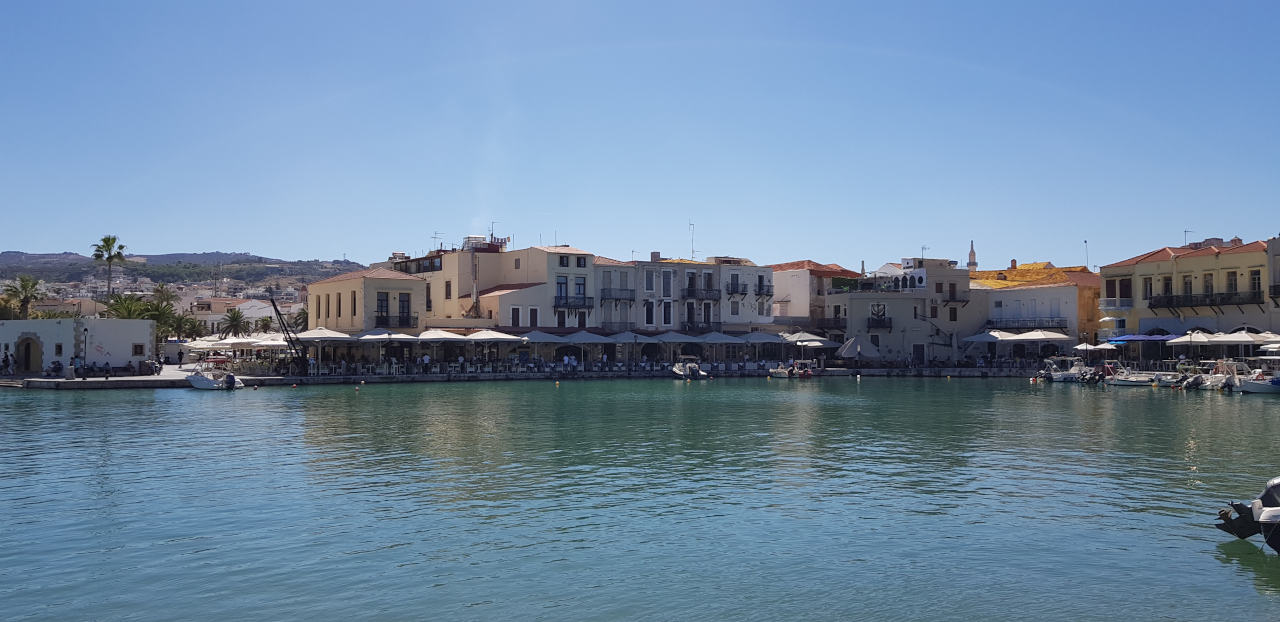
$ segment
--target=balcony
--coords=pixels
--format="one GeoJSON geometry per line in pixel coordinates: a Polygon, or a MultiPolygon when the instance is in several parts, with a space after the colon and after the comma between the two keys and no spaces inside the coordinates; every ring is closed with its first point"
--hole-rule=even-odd
{"type": "Polygon", "coordinates": [[[942,303],[959,303],[966,304],[970,301],[968,292],[958,292],[954,294],[949,294],[942,298],[942,303]]]}
{"type": "Polygon", "coordinates": [[[1064,329],[1068,327],[1068,322],[1067,318],[1055,317],[1045,317],[1043,318],[1018,318],[992,319],[987,322],[987,327],[995,329],[1032,329],[1055,328],[1064,329]]]}
{"type": "Polygon", "coordinates": [[[619,300],[634,301],[636,298],[636,289],[601,288],[600,293],[600,298],[602,301],[607,300],[619,300]]]}
{"type": "Polygon", "coordinates": [[[417,313],[413,314],[389,315],[374,315],[375,328],[417,328],[419,320],[417,313]]]}
{"type": "Polygon", "coordinates": [[[892,319],[888,317],[881,318],[869,317],[867,320],[867,329],[870,330],[879,329],[892,330],[892,319]]]}
{"type": "Polygon", "coordinates": [[[1154,309],[1163,308],[1194,307],[1206,307],[1230,305],[1263,304],[1263,295],[1261,291],[1248,291],[1246,292],[1238,292],[1190,295],[1162,295],[1152,296],[1148,301],[1148,307],[1154,309]]]}
{"type": "Polygon", "coordinates": [[[742,295],[744,296],[748,294],[748,287],[746,283],[731,283],[727,284],[724,289],[726,294],[731,295],[742,295]]]}
{"type": "Polygon", "coordinates": [[[1133,298],[1100,298],[1099,307],[1102,310],[1124,310],[1133,308],[1133,298]]]}
{"type": "Polygon", "coordinates": [[[722,326],[722,322],[684,322],[681,326],[681,330],[688,333],[702,333],[714,331],[720,331],[722,326]]]}
{"type": "Polygon", "coordinates": [[[594,297],[580,296],[554,296],[553,307],[559,309],[588,309],[594,307],[594,297]]]}
{"type": "Polygon", "coordinates": [[[771,284],[764,285],[755,285],[755,295],[765,297],[772,297],[774,294],[774,286],[771,284]]]}
{"type": "Polygon", "coordinates": [[[685,288],[681,290],[681,297],[685,299],[710,300],[719,300],[721,297],[721,289],[691,288],[685,288]]]}
{"type": "Polygon", "coordinates": [[[842,330],[847,328],[848,322],[848,318],[817,318],[814,322],[817,328],[824,329],[838,329],[842,330]]]}
{"type": "Polygon", "coordinates": [[[601,328],[606,332],[621,332],[633,330],[636,325],[634,322],[618,321],[605,321],[601,323],[601,328]]]}

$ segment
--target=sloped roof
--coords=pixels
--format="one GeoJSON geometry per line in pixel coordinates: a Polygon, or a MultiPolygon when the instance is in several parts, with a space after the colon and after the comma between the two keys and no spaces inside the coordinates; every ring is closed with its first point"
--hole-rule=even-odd
{"type": "Polygon", "coordinates": [[[634,266],[636,262],[625,262],[602,256],[596,256],[594,261],[595,265],[606,265],[629,266],[634,266]]]}
{"type": "Polygon", "coordinates": [[[1083,266],[1061,267],[1047,267],[1053,265],[1047,261],[1038,263],[1024,264],[1015,269],[970,271],[970,287],[977,289],[1006,289],[1071,285],[1100,287],[1100,277],[1083,266]]]}
{"type": "Polygon", "coordinates": [[[419,277],[387,268],[378,267],[341,274],[311,283],[312,286],[316,285],[349,280],[369,278],[388,279],[415,280],[421,280],[419,277]]]}
{"type": "Polygon", "coordinates": [[[818,276],[829,277],[837,277],[858,278],[861,274],[834,263],[828,264],[822,264],[812,260],[805,259],[766,266],[776,272],[798,270],[806,270],[818,276]]]}
{"type": "Polygon", "coordinates": [[[1103,266],[1103,268],[1122,267],[1151,262],[1167,261],[1179,257],[1190,257],[1255,252],[1265,252],[1267,248],[1265,241],[1256,241],[1235,246],[1206,246],[1196,249],[1185,247],[1164,247],[1128,259],[1103,266]]]}
{"type": "MultiPolygon", "coordinates": [[[[527,288],[547,284],[544,282],[534,282],[530,283],[524,283],[504,284],[484,289],[478,293],[479,297],[498,296],[527,288]]],[[[459,299],[464,298],[470,298],[471,294],[467,293],[458,296],[459,299]]]]}

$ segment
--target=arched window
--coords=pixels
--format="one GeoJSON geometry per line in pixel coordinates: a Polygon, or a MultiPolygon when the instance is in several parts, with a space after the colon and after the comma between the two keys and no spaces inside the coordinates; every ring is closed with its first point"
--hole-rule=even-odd
{"type": "Polygon", "coordinates": [[[916,288],[916,278],[915,276],[911,276],[909,280],[910,286],[910,288],[916,288]]]}
{"type": "Polygon", "coordinates": [[[901,287],[901,282],[900,277],[894,277],[893,282],[894,286],[893,284],[894,289],[900,289],[901,287]]]}

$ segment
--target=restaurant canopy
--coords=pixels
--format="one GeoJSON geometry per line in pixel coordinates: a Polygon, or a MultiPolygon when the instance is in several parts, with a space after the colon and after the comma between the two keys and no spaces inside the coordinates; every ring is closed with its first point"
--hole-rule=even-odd
{"type": "Polygon", "coordinates": [[[568,343],[580,345],[587,344],[603,344],[616,345],[615,341],[608,337],[589,332],[590,331],[581,330],[564,337],[568,343]]]}
{"type": "Polygon", "coordinates": [[[476,332],[466,336],[466,340],[481,343],[518,343],[523,340],[519,337],[497,331],[485,329],[476,332]]]}
{"type": "Polygon", "coordinates": [[[523,334],[522,337],[526,343],[537,344],[561,344],[570,343],[566,338],[536,330],[523,334]]]}
{"type": "Polygon", "coordinates": [[[1123,335],[1109,338],[1108,341],[1112,343],[1118,343],[1142,341],[1169,341],[1177,337],[1173,335],[1123,335]]]}
{"type": "Polygon", "coordinates": [[[961,339],[962,342],[985,343],[993,343],[1003,341],[1008,341],[1015,337],[1015,334],[997,330],[989,330],[961,339]]]}
{"type": "Polygon", "coordinates": [[[424,331],[418,335],[418,340],[430,343],[463,342],[467,341],[466,337],[455,333],[439,329],[430,329],[424,331]]]}
{"type": "Polygon", "coordinates": [[[1210,335],[1200,331],[1193,331],[1183,336],[1170,339],[1166,342],[1170,345],[1207,345],[1211,344],[1210,335]]]}
{"type": "Polygon", "coordinates": [[[356,341],[356,338],[349,335],[322,327],[319,327],[297,334],[298,339],[302,341],[318,342],[323,341],[356,341]]]}
{"type": "Polygon", "coordinates": [[[740,345],[746,343],[743,339],[714,331],[700,336],[700,342],[706,344],[721,345],[719,344],[740,345]]]}
{"type": "Polygon", "coordinates": [[[684,334],[672,331],[668,331],[653,337],[658,341],[664,343],[694,343],[698,342],[698,337],[684,334]]]}
{"type": "Polygon", "coordinates": [[[745,342],[753,344],[772,344],[785,343],[785,340],[780,336],[776,334],[763,332],[751,332],[741,337],[745,342]]]}
{"type": "Polygon", "coordinates": [[[619,333],[615,334],[610,337],[615,343],[624,344],[648,344],[659,343],[658,339],[629,331],[619,333]]]}
{"type": "Polygon", "coordinates": [[[861,335],[857,335],[844,343],[835,353],[837,357],[844,358],[880,358],[881,354],[878,348],[865,336],[861,335]]]}
{"type": "Polygon", "coordinates": [[[1007,341],[1046,341],[1071,340],[1071,337],[1057,332],[1041,330],[1033,330],[1023,333],[1017,334],[1007,339],[1007,341]]]}
{"type": "Polygon", "coordinates": [[[389,342],[415,342],[420,340],[415,336],[396,332],[383,328],[377,328],[360,333],[355,336],[356,340],[362,342],[384,343],[389,342]]]}
{"type": "Polygon", "coordinates": [[[1240,331],[1232,333],[1216,333],[1208,337],[1209,343],[1214,344],[1237,345],[1252,345],[1258,342],[1251,334],[1245,331],[1240,331]]]}
{"type": "Polygon", "coordinates": [[[783,333],[781,336],[787,343],[805,348],[838,348],[841,344],[807,332],[802,331],[795,333],[783,333]]]}

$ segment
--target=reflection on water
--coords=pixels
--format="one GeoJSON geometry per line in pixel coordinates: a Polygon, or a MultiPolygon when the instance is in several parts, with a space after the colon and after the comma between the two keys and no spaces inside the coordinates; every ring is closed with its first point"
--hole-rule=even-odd
{"type": "Polygon", "coordinates": [[[857,618],[869,611],[900,618],[1013,619],[1028,609],[1049,620],[1132,616],[1204,619],[1228,604],[1245,619],[1276,617],[1280,610],[1274,559],[1248,543],[1226,543],[1211,524],[1222,501],[1251,497],[1275,471],[1280,399],[987,380],[891,379],[542,382],[337,386],[235,392],[0,392],[0,504],[7,520],[0,532],[0,601],[18,617],[288,618],[406,617],[422,610],[444,618],[857,618]]]}

